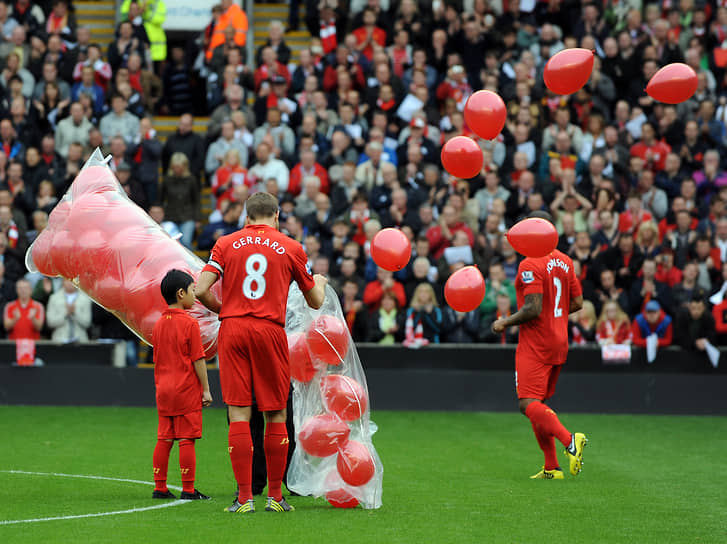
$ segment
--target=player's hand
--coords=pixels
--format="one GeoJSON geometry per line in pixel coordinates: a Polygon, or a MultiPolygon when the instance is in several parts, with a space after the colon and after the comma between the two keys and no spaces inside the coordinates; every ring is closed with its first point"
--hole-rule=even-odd
{"type": "Polygon", "coordinates": [[[203,392],[202,403],[204,408],[205,407],[209,407],[212,403],[213,399],[209,390],[203,392]]]}
{"type": "Polygon", "coordinates": [[[325,276],[320,274],[316,274],[313,276],[314,282],[315,280],[316,285],[322,285],[325,289],[325,287],[328,283],[328,278],[325,276]]]}
{"type": "Polygon", "coordinates": [[[493,323],[491,328],[494,333],[499,334],[503,333],[506,327],[505,326],[505,319],[501,318],[499,319],[498,319],[494,322],[493,323]]]}

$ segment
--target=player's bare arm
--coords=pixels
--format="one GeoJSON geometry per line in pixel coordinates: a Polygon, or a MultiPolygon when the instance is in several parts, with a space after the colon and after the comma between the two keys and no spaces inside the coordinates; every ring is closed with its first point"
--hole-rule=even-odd
{"type": "Polygon", "coordinates": [[[205,359],[199,359],[193,363],[196,375],[199,379],[203,389],[202,403],[205,408],[211,405],[213,400],[211,395],[210,390],[205,359]]]}
{"type": "Polygon", "coordinates": [[[584,296],[580,295],[576,297],[570,299],[569,314],[570,314],[574,313],[578,311],[582,308],[583,304],[583,297],[584,296]]]}
{"type": "Polygon", "coordinates": [[[542,311],[543,293],[533,293],[524,296],[524,305],[515,313],[508,317],[498,319],[492,325],[492,331],[498,334],[503,333],[506,328],[523,324],[537,318],[542,311]]]}
{"type": "Polygon", "coordinates": [[[219,278],[218,274],[208,271],[202,271],[200,274],[195,286],[195,296],[206,308],[215,313],[219,314],[221,309],[221,303],[210,289],[219,278]]]}
{"type": "Polygon", "coordinates": [[[303,293],[306,302],[312,309],[318,309],[322,306],[325,296],[325,288],[329,280],[324,276],[320,274],[315,274],[313,278],[315,282],[315,286],[311,289],[303,293]]]}

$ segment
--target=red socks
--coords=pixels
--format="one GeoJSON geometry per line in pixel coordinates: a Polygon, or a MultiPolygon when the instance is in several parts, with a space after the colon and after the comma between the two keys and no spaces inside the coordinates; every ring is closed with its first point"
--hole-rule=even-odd
{"type": "Polygon", "coordinates": [[[241,504],[252,498],[252,492],[251,488],[252,480],[252,470],[253,448],[249,422],[231,422],[229,427],[228,440],[228,449],[235,478],[238,484],[238,499],[241,504]]]}
{"type": "Polygon", "coordinates": [[[542,435],[556,437],[566,448],[570,445],[571,439],[571,433],[562,425],[554,411],[540,401],[534,401],[529,404],[525,412],[525,414],[542,435]]]}
{"type": "Polygon", "coordinates": [[[267,422],[265,430],[264,447],[268,477],[268,496],[279,502],[282,498],[281,486],[286,466],[289,442],[287,430],[285,423],[271,423],[267,422]]]}
{"type": "Polygon", "coordinates": [[[153,469],[155,485],[155,490],[163,492],[168,492],[167,481],[168,462],[171,449],[173,445],[173,441],[162,440],[158,440],[153,453],[153,469]]]}
{"type": "Polygon", "coordinates": [[[194,493],[194,486],[196,463],[196,459],[195,444],[193,440],[179,440],[179,462],[183,487],[183,491],[189,493],[194,493]]]}
{"type": "Polygon", "coordinates": [[[554,439],[552,435],[545,435],[534,422],[531,422],[533,430],[539,445],[544,454],[545,458],[544,466],[545,470],[551,470],[555,469],[559,466],[556,452],[554,439]]]}

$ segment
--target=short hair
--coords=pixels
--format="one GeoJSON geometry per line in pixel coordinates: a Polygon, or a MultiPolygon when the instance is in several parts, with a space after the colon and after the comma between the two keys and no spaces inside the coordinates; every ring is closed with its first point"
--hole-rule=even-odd
{"type": "Polygon", "coordinates": [[[167,304],[173,304],[177,302],[177,293],[179,289],[186,290],[190,284],[194,283],[194,278],[189,274],[183,271],[176,269],[170,269],[161,281],[161,293],[164,299],[167,304]]]}
{"type": "Polygon", "coordinates": [[[553,217],[549,212],[541,210],[535,210],[528,215],[528,218],[537,218],[544,219],[554,225],[555,223],[553,217]]]}
{"type": "Polygon", "coordinates": [[[274,196],[268,193],[262,192],[258,192],[248,198],[246,205],[248,217],[252,220],[273,217],[279,209],[278,199],[274,196]]]}

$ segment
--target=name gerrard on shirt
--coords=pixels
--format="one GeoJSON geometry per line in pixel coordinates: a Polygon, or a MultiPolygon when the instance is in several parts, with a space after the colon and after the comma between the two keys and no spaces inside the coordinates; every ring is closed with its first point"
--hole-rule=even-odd
{"type": "Polygon", "coordinates": [[[269,238],[263,238],[259,236],[251,237],[253,236],[243,236],[236,240],[230,245],[234,249],[240,249],[249,245],[259,245],[268,247],[280,255],[286,254],[286,249],[275,240],[271,242],[269,238]]]}

